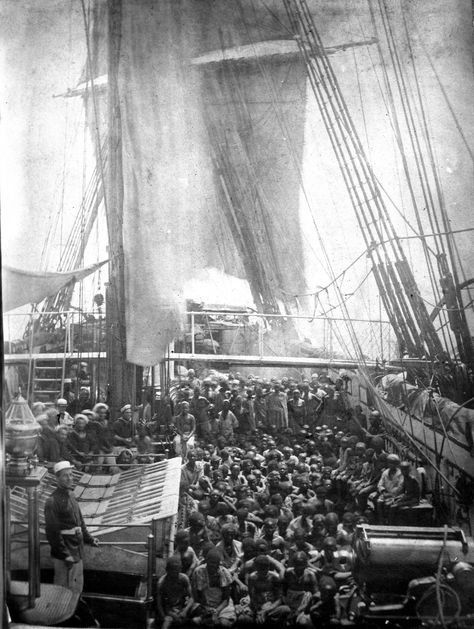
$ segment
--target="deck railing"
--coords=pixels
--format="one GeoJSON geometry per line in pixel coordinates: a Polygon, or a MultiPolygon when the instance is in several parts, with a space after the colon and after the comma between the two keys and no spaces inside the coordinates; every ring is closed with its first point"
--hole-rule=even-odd
{"type": "Polygon", "coordinates": [[[8,313],[3,315],[4,343],[4,352],[7,356],[20,355],[27,357],[33,354],[49,354],[53,353],[70,354],[77,352],[96,352],[105,350],[105,315],[96,311],[79,312],[75,310],[60,312],[46,312],[8,313]],[[47,321],[46,329],[41,325],[41,321],[47,321]]]}
{"type": "MultiPolygon", "coordinates": [[[[299,346],[305,356],[305,351],[317,350],[315,355],[337,358],[348,357],[354,353],[347,321],[341,317],[273,314],[266,314],[228,310],[195,310],[186,312],[187,322],[185,334],[174,342],[174,353],[199,357],[203,354],[249,355],[262,358],[266,356],[296,356],[289,346],[275,331],[279,323],[282,330],[284,325],[298,329],[299,336],[311,339],[306,348],[299,346]]],[[[368,357],[381,360],[390,360],[393,356],[395,345],[389,320],[354,318],[350,320],[352,333],[356,336],[364,354],[368,357]]],[[[294,346],[298,345],[296,334],[294,346]]]]}

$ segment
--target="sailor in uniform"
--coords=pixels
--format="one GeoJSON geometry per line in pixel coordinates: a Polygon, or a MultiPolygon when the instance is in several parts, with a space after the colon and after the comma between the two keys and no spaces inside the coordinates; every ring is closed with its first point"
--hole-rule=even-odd
{"type": "Polygon", "coordinates": [[[131,404],[126,404],[120,409],[121,415],[113,424],[112,428],[114,435],[114,445],[120,447],[120,452],[124,447],[129,448],[133,445],[134,431],[133,413],[131,404]]]}
{"type": "Polygon", "coordinates": [[[54,567],[54,583],[72,590],[81,594],[83,589],[83,560],[84,544],[98,546],[99,541],[91,536],[86,527],[78,504],[72,491],[73,485],[72,466],[69,461],[60,461],[54,465],[54,472],[56,476],[58,486],[45,503],[45,519],[46,535],[51,548],[54,567]]]}

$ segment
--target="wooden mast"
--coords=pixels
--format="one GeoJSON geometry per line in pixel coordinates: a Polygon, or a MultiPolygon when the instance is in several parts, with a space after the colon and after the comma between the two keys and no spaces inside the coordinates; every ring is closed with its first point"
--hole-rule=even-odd
{"type": "Polygon", "coordinates": [[[134,384],[136,367],[126,361],[125,291],[124,286],[124,259],[122,226],[123,222],[123,190],[122,157],[121,116],[119,101],[118,72],[120,50],[122,0],[108,0],[108,122],[109,164],[106,181],[107,197],[107,223],[110,252],[109,281],[106,294],[106,315],[108,394],[108,402],[113,412],[117,412],[124,403],[136,404],[132,396],[135,390],[134,384]]]}

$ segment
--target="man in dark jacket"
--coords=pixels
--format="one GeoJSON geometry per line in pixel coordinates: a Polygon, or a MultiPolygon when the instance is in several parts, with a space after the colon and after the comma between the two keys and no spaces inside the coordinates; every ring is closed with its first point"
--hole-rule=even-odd
{"type": "Polygon", "coordinates": [[[69,461],[60,461],[53,467],[57,479],[58,487],[48,499],[45,505],[45,518],[46,536],[51,547],[54,569],[54,584],[60,585],[80,594],[83,588],[83,558],[84,544],[97,546],[99,541],[91,536],[86,527],[78,504],[72,491],[73,485],[72,466],[69,461]]]}

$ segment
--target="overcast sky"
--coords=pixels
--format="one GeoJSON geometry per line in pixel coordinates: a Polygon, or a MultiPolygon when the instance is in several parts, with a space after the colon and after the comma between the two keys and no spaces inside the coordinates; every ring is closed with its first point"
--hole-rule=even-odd
{"type": "MultiPolygon", "coordinates": [[[[84,131],[81,99],[55,97],[78,83],[85,61],[85,42],[81,8],[79,0],[2,0],[0,5],[2,98],[0,103],[2,152],[1,159],[2,246],[4,263],[26,269],[55,268],[92,167],[90,140],[84,131]],[[53,236],[48,253],[44,255],[44,245],[52,229],[53,236]]],[[[474,196],[473,163],[465,144],[474,145],[474,88],[472,66],[472,26],[470,0],[405,0],[392,3],[394,24],[404,33],[396,8],[403,5],[410,29],[418,72],[446,202],[454,229],[472,227],[472,200],[474,196]],[[463,129],[465,140],[459,134],[457,124],[463,129]]],[[[306,191],[312,205],[311,213],[302,193],[300,208],[309,289],[324,285],[330,279],[327,269],[321,266],[321,248],[314,225],[313,216],[337,273],[364,250],[353,211],[348,201],[313,99],[308,97],[303,170],[306,191]]],[[[390,128],[390,122],[379,85],[382,79],[375,46],[345,50],[330,57],[376,173],[402,212],[413,219],[390,128]]],[[[330,46],[371,37],[373,33],[366,0],[314,0],[310,2],[325,44],[330,46]]],[[[354,301],[354,314],[375,316],[378,311],[378,299],[369,283],[363,299],[354,301]]],[[[457,238],[468,275],[473,276],[473,253],[471,234],[457,238]]],[[[106,257],[105,241],[96,230],[91,241],[87,263],[106,257]]],[[[368,271],[367,261],[362,259],[344,285],[343,292],[350,293],[368,271]]],[[[427,286],[427,275],[419,264],[417,246],[411,241],[406,247],[409,257],[420,272],[418,279],[423,288],[427,286]]],[[[393,209],[393,219],[401,236],[410,231],[393,209]]],[[[402,63],[410,61],[407,49],[400,44],[402,63]]]]}

